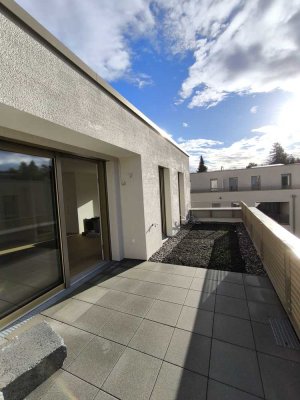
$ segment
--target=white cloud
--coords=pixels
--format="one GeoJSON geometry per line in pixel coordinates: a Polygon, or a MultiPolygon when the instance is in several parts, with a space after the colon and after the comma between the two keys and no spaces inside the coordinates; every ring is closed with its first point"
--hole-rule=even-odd
{"type": "Polygon", "coordinates": [[[287,131],[282,127],[278,125],[269,125],[251,129],[255,136],[246,137],[227,146],[222,146],[222,142],[212,140],[200,139],[192,139],[180,141],[180,145],[186,152],[190,154],[190,167],[191,171],[195,171],[198,167],[200,155],[202,155],[209,170],[215,170],[224,167],[225,169],[236,168],[245,168],[249,162],[254,162],[260,165],[265,163],[267,159],[273,143],[279,142],[288,154],[292,154],[296,157],[300,157],[300,129],[296,129],[292,131],[287,131]]]}
{"type": "Polygon", "coordinates": [[[152,86],[154,83],[152,79],[149,75],[144,73],[140,73],[134,74],[131,73],[124,77],[128,82],[129,82],[136,86],[140,89],[142,89],[147,86],[152,86]]]}
{"type": "Polygon", "coordinates": [[[252,93],[269,92],[276,89],[294,92],[300,90],[300,5],[299,0],[290,0],[287,7],[286,0],[275,0],[269,1],[253,0],[249,1],[237,0],[220,1],[216,0],[189,0],[185,1],[171,0],[157,1],[165,10],[164,28],[174,53],[180,53],[192,50],[195,61],[189,68],[188,75],[182,85],[180,93],[181,100],[189,100],[189,108],[215,106],[230,93],[247,94],[252,93]]]}
{"type": "MultiPolygon", "coordinates": [[[[111,80],[132,76],[132,83],[142,88],[151,83],[151,79],[144,79],[140,74],[132,75],[132,65],[135,55],[132,48],[135,39],[147,36],[150,40],[154,37],[161,39],[161,35],[165,36],[166,49],[173,54],[192,52],[195,61],[189,67],[186,79],[182,82],[176,105],[187,100],[189,108],[214,106],[227,97],[231,93],[245,94],[267,92],[277,89],[293,92],[300,90],[300,0],[285,0],[184,0],[124,0],[120,1],[104,0],[47,0],[16,0],[27,10],[101,76],[106,79],[111,80]]],[[[161,40],[152,44],[154,49],[162,49],[161,40]]]]}
{"type": "Polygon", "coordinates": [[[259,106],[252,106],[250,109],[250,113],[255,114],[257,113],[258,107],[259,106]]]}
{"type": "Polygon", "coordinates": [[[183,121],[182,125],[185,129],[186,128],[189,126],[188,123],[184,122],[183,121]]]}
{"type": "MultiPolygon", "coordinates": [[[[87,1],[77,0],[50,0],[46,1],[36,0],[17,0],[18,3],[59,39],[103,78],[109,80],[117,79],[129,73],[131,66],[131,51],[128,41],[128,36],[132,40],[143,35],[149,34],[156,24],[150,8],[150,0],[124,0],[120,1],[102,0],[91,0],[87,1]]],[[[139,87],[145,86],[149,81],[137,76],[136,81],[139,87]]]]}

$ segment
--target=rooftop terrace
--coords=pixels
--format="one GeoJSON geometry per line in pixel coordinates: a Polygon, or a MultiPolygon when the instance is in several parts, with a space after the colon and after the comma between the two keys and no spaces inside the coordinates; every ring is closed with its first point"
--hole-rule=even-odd
{"type": "Polygon", "coordinates": [[[241,400],[270,399],[298,399],[300,390],[300,353],[296,339],[288,346],[273,334],[271,320],[287,321],[287,317],[268,278],[232,272],[149,262],[138,263],[129,260],[119,263],[112,263],[111,267],[78,289],[68,298],[46,309],[13,332],[11,336],[42,320],[46,320],[64,339],[68,350],[68,356],[62,369],[32,393],[26,400],[66,399],[103,400],[161,399],[165,400],[194,399],[216,400],[220,399],[241,400]]]}

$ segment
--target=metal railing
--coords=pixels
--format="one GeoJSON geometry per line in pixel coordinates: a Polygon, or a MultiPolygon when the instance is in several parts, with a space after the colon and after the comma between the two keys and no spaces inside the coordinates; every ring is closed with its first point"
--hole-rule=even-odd
{"type": "Polygon", "coordinates": [[[212,189],[208,188],[202,189],[195,189],[191,188],[191,193],[208,193],[229,192],[238,192],[253,191],[257,191],[278,190],[287,190],[300,189],[300,185],[281,186],[281,185],[270,186],[260,185],[259,187],[257,186],[253,187],[249,186],[240,187],[240,186],[232,188],[229,187],[225,188],[216,188],[212,189]]]}
{"type": "Polygon", "coordinates": [[[270,279],[290,319],[299,338],[300,338],[300,240],[263,213],[254,207],[249,207],[242,203],[242,218],[245,226],[261,258],[270,279]]]}

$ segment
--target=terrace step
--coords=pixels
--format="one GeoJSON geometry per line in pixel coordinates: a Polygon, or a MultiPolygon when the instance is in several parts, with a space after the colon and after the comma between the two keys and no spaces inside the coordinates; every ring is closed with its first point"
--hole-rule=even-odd
{"type": "Polygon", "coordinates": [[[63,340],[57,333],[55,333],[48,323],[42,322],[17,336],[0,347],[0,400],[22,400],[38,386],[51,376],[54,372],[61,368],[67,355],[67,350],[63,340]]]}

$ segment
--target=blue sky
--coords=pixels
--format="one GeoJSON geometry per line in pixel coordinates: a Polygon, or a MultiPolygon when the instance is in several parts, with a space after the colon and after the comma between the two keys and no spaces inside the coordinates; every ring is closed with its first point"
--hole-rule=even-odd
{"type": "Polygon", "coordinates": [[[300,0],[289,0],[287,8],[285,0],[123,0],[119,1],[107,0],[18,0],[17,2],[125,97],[163,129],[189,153],[191,170],[195,170],[202,154],[209,169],[244,167],[250,162],[264,163],[273,142],[279,141],[289,153],[300,156],[300,98],[300,0]]]}

